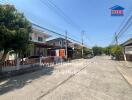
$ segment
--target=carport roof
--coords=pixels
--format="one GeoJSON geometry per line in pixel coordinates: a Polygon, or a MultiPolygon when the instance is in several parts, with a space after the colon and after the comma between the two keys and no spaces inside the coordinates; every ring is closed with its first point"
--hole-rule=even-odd
{"type": "Polygon", "coordinates": [[[55,47],[55,46],[47,44],[48,43],[43,43],[35,42],[31,41],[31,43],[32,43],[38,47],[51,48],[55,47]]]}

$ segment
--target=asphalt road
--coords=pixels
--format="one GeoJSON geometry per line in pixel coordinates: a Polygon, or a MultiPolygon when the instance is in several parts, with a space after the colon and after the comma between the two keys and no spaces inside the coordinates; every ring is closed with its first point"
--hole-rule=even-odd
{"type": "Polygon", "coordinates": [[[95,57],[91,59],[82,59],[74,61],[70,63],[67,63],[53,67],[49,67],[44,69],[43,70],[34,72],[4,80],[0,82],[0,100],[132,100],[132,89],[131,85],[127,82],[117,68],[119,64],[118,64],[114,61],[110,60],[109,57],[103,56],[101,57],[95,57]]]}

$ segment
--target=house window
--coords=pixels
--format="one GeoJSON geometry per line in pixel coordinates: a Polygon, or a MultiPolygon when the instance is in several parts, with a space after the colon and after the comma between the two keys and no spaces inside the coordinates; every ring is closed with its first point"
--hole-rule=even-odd
{"type": "Polygon", "coordinates": [[[42,37],[38,37],[38,41],[41,41],[42,43],[43,39],[42,37]]]}

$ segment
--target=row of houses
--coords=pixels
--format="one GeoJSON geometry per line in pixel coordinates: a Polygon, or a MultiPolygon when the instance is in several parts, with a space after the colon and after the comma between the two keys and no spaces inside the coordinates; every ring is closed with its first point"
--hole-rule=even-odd
{"type": "MultiPolygon", "coordinates": [[[[72,42],[68,40],[67,39],[67,42],[65,38],[58,37],[60,38],[55,38],[53,39],[52,35],[50,35],[47,31],[41,30],[37,28],[33,28],[33,30],[32,34],[30,34],[29,38],[30,36],[29,40],[31,43],[32,45],[33,43],[33,47],[31,51],[31,52],[28,53],[24,55],[25,59],[26,57],[35,56],[41,56],[45,57],[50,56],[59,56],[64,57],[66,56],[66,52],[67,53],[67,57],[70,58],[81,57],[81,52],[78,52],[81,50],[82,46],[82,45],[75,43],[72,42]],[[66,51],[67,49],[67,52],[66,51]]],[[[16,55],[12,53],[13,54],[8,54],[8,55],[6,59],[7,60],[12,60],[16,59],[16,55]]]]}

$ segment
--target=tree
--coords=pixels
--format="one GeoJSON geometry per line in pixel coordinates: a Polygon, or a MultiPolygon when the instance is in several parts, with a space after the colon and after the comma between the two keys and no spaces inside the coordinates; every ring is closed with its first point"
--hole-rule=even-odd
{"type": "Polygon", "coordinates": [[[100,55],[104,52],[103,51],[102,47],[94,46],[96,47],[91,48],[93,49],[93,53],[95,56],[100,55]]]}
{"type": "Polygon", "coordinates": [[[27,19],[25,18],[23,14],[18,12],[15,8],[14,6],[10,5],[0,5],[0,40],[1,38],[0,43],[0,50],[3,51],[4,51],[4,53],[2,57],[3,62],[4,61],[8,52],[11,50],[13,50],[17,53],[21,52],[23,48],[25,48],[27,46],[29,38],[29,34],[31,33],[32,29],[31,30],[31,25],[27,19]]]}
{"type": "Polygon", "coordinates": [[[123,58],[123,56],[122,47],[120,45],[116,45],[112,47],[111,50],[111,54],[116,57],[116,60],[119,60],[123,58]]]}
{"type": "Polygon", "coordinates": [[[84,56],[86,56],[90,54],[92,54],[92,50],[88,48],[85,48],[84,46],[84,56]]]}
{"type": "Polygon", "coordinates": [[[110,55],[111,54],[111,50],[113,46],[111,45],[103,48],[103,53],[107,55],[110,55]]]}

